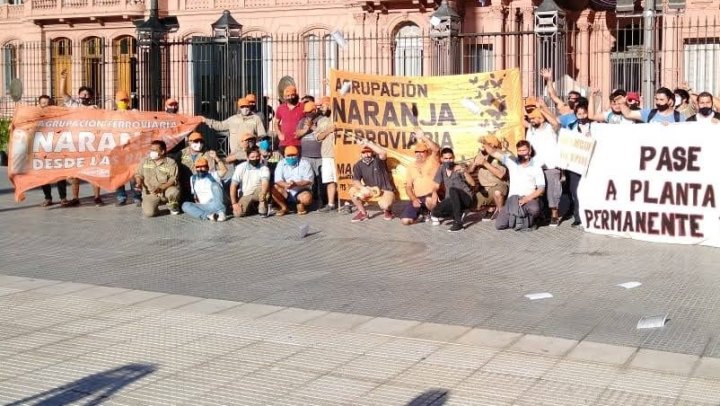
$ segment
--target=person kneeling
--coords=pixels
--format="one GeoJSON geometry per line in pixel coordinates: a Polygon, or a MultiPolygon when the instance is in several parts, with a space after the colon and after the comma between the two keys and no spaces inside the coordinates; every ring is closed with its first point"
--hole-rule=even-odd
{"type": "Polygon", "coordinates": [[[441,166],[437,171],[434,180],[436,192],[442,184],[446,192],[446,196],[431,212],[433,217],[441,218],[452,216],[453,222],[448,231],[455,232],[463,230],[463,216],[465,211],[473,207],[475,203],[475,197],[471,189],[475,186],[475,181],[463,165],[459,165],[454,162],[454,151],[450,148],[443,148],[441,151],[441,166]]]}
{"type": "Polygon", "coordinates": [[[349,192],[352,197],[352,201],[359,212],[351,219],[351,222],[361,222],[369,219],[364,203],[375,197],[384,213],[384,220],[391,220],[394,218],[391,208],[395,198],[394,188],[386,164],[387,155],[382,148],[367,140],[362,141],[361,159],[353,166],[353,185],[350,189],[349,192]]]}
{"type": "Polygon", "coordinates": [[[296,204],[298,216],[307,214],[307,209],[312,203],[312,186],[314,178],[314,174],[311,166],[307,161],[300,159],[298,149],[294,146],[287,146],[285,149],[285,159],[278,164],[275,171],[275,182],[272,194],[273,200],[278,204],[280,208],[276,215],[281,216],[288,212],[288,204],[296,204]]]}
{"type": "Polygon", "coordinates": [[[158,140],[151,141],[149,156],[141,162],[136,171],[135,176],[137,189],[142,191],[142,208],[143,214],[147,217],[153,217],[157,215],[160,203],[166,203],[169,209],[171,214],[176,215],[180,213],[178,200],[180,196],[180,191],[177,186],[178,182],[178,168],[176,162],[172,159],[165,156],[166,152],[166,145],[164,141],[158,140]]]}
{"type": "Polygon", "coordinates": [[[190,181],[191,192],[194,197],[195,203],[187,202],[183,203],[182,208],[184,212],[194,217],[201,219],[207,219],[213,221],[226,221],[225,206],[223,203],[223,187],[216,177],[218,175],[209,173],[209,163],[206,158],[200,157],[195,160],[195,174],[191,176],[190,181]]]}
{"type": "Polygon", "coordinates": [[[256,210],[259,214],[263,215],[267,214],[267,199],[269,194],[270,174],[269,168],[265,165],[261,163],[261,156],[260,151],[256,146],[248,151],[248,160],[237,166],[233,175],[230,187],[230,196],[233,210],[233,214],[237,217],[243,217],[248,214],[251,210],[256,210]]]}

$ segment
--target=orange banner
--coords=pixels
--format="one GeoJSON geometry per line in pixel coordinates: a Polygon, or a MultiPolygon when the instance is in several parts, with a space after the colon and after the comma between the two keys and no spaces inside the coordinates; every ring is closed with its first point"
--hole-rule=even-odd
{"type": "Polygon", "coordinates": [[[333,115],[335,127],[335,155],[338,178],[338,191],[341,199],[349,199],[349,188],[352,182],[352,165],[360,159],[360,148],[356,143],[361,139],[369,139],[384,148],[388,155],[387,164],[401,198],[406,199],[404,186],[406,167],[414,162],[412,150],[416,141],[410,134],[414,131],[422,132],[440,146],[453,148],[457,161],[469,160],[477,154],[480,137],[491,134],[508,141],[511,146],[524,137],[522,102],[519,69],[462,75],[415,77],[369,75],[337,70],[331,71],[331,87],[333,99],[333,115]]]}
{"type": "Polygon", "coordinates": [[[201,118],[157,112],[121,111],[109,111],[85,108],[45,107],[20,106],[16,109],[12,123],[9,144],[9,156],[8,175],[15,188],[16,201],[24,200],[24,191],[70,177],[79,178],[107,190],[113,190],[129,181],[142,158],[148,154],[151,140],[164,140],[169,150],[181,141],[201,122],[201,118]]]}

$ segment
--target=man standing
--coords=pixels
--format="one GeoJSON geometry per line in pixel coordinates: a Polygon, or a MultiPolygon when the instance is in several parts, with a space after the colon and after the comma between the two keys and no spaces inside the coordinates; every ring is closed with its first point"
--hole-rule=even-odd
{"type": "Polygon", "coordinates": [[[211,221],[219,221],[221,222],[226,220],[225,207],[223,200],[223,189],[221,184],[210,171],[209,161],[203,157],[200,157],[195,160],[194,165],[195,174],[191,176],[190,183],[191,190],[194,197],[194,202],[185,202],[182,206],[183,211],[187,214],[202,220],[207,219],[211,221]]]}
{"type": "Polygon", "coordinates": [[[242,98],[237,101],[238,110],[236,114],[228,118],[222,122],[210,119],[204,119],[205,124],[209,127],[217,131],[229,131],[228,141],[229,153],[227,160],[229,162],[235,162],[247,160],[247,155],[245,150],[241,144],[241,138],[246,134],[250,134],[257,138],[265,136],[266,132],[265,128],[260,118],[251,112],[250,102],[246,98],[242,98]]]}
{"type": "Polygon", "coordinates": [[[559,113],[558,119],[560,126],[565,127],[576,120],[574,113],[575,106],[581,97],[580,93],[576,91],[568,91],[567,102],[566,104],[558,95],[553,82],[553,74],[551,70],[546,68],[541,70],[541,75],[546,83],[546,88],[559,113]]]}
{"type": "Polygon", "coordinates": [[[593,121],[599,122],[603,122],[611,124],[634,124],[635,121],[625,118],[622,113],[622,105],[629,101],[628,93],[621,89],[614,90],[609,97],[610,109],[600,114],[596,114],[593,118],[593,121]]]}
{"type": "Polygon", "coordinates": [[[424,216],[424,212],[429,212],[433,210],[439,201],[434,181],[437,172],[440,165],[439,154],[439,146],[419,131],[412,134],[418,142],[414,146],[415,163],[407,167],[405,190],[409,198],[409,202],[401,214],[401,222],[405,225],[410,225],[416,223],[420,216],[424,216]]]}
{"type": "Polygon", "coordinates": [[[498,159],[508,168],[510,178],[509,197],[506,203],[502,208],[495,221],[496,230],[508,229],[511,225],[511,217],[522,211],[528,221],[523,230],[532,230],[537,218],[540,214],[540,207],[539,198],[545,191],[545,177],[541,167],[532,156],[532,151],[529,141],[521,140],[516,145],[517,157],[513,157],[508,151],[499,152],[493,145],[486,145],[485,147],[489,154],[498,159]]]}
{"type": "Polygon", "coordinates": [[[442,218],[452,216],[453,220],[449,232],[455,232],[464,230],[463,221],[464,212],[472,207],[475,201],[472,189],[475,185],[475,181],[463,165],[457,165],[454,161],[454,151],[450,148],[443,148],[440,153],[442,165],[437,171],[434,180],[436,186],[436,190],[443,184],[445,191],[445,197],[432,211],[433,217],[442,218]]]}
{"type": "MultiPolygon", "coordinates": [[[[64,98],[64,104],[66,107],[79,108],[88,108],[97,109],[97,105],[93,104],[94,98],[94,92],[90,87],[82,86],[78,89],[78,98],[72,98],[67,91],[67,70],[61,71],[60,88],[64,98]]],[[[65,207],[80,206],[79,194],[80,184],[80,179],[76,178],[70,178],[72,198],[65,207]]],[[[96,186],[93,186],[94,196],[94,204],[99,207],[105,205],[101,197],[100,188],[96,186]]]]}
{"type": "MultiPolygon", "coordinates": [[[[116,111],[130,111],[130,98],[126,91],[120,90],[116,92],[115,100],[116,111]]],[[[116,201],[115,205],[119,207],[125,205],[127,198],[127,193],[124,184],[116,189],[116,201]]],[[[133,201],[137,207],[141,207],[141,195],[140,191],[136,190],[134,183],[134,178],[130,182],[129,187],[133,192],[133,201]]]]}
{"type": "MultiPolygon", "coordinates": [[[[265,127],[265,116],[262,112],[258,110],[257,105],[257,99],[255,94],[250,93],[245,96],[245,98],[249,104],[250,108],[251,114],[258,116],[263,124],[264,129],[265,127]]],[[[260,137],[262,136],[257,136],[260,137]]]]}
{"type": "Polygon", "coordinates": [[[270,178],[270,173],[269,168],[261,163],[261,158],[259,149],[257,147],[250,150],[248,154],[248,160],[235,168],[230,187],[230,196],[233,210],[233,214],[237,217],[244,217],[252,211],[256,209],[259,214],[263,215],[267,214],[267,199],[269,198],[270,178]]]}
{"type": "Polygon", "coordinates": [[[672,108],[674,97],[673,93],[669,88],[662,87],[657,90],[654,97],[655,101],[655,109],[631,110],[629,106],[624,102],[622,106],[622,111],[625,118],[646,123],[660,123],[666,125],[671,123],[684,122],[686,117],[672,108]]]}
{"type": "Polygon", "coordinates": [[[686,118],[691,116],[695,114],[695,110],[690,103],[690,95],[688,91],[684,89],[679,88],[674,90],[674,108],[679,112],[686,118]]]}
{"type": "Polygon", "coordinates": [[[335,131],[331,116],[331,101],[330,97],[323,97],[321,105],[319,109],[320,114],[316,123],[315,132],[318,142],[321,142],[321,181],[326,188],[328,204],[317,211],[321,213],[331,212],[335,210],[337,184],[336,167],[334,151],[334,135],[335,131]]]}
{"type": "Polygon", "coordinates": [[[279,145],[282,154],[284,155],[284,148],[288,146],[300,147],[300,139],[296,137],[297,126],[304,115],[303,105],[299,105],[299,97],[295,86],[289,86],[284,89],[283,96],[284,102],[277,109],[276,114],[273,120],[273,131],[277,134],[280,141],[279,145]]]}
{"type": "Polygon", "coordinates": [[[276,215],[281,216],[285,215],[288,211],[288,204],[296,204],[298,216],[307,214],[307,209],[312,203],[312,195],[311,190],[313,182],[313,172],[311,166],[304,159],[300,159],[299,150],[294,146],[287,146],[285,152],[285,158],[277,166],[275,170],[274,181],[274,188],[272,194],[274,200],[280,208],[276,215]]]}
{"type": "Polygon", "coordinates": [[[300,139],[301,144],[302,158],[308,162],[311,166],[314,174],[313,193],[314,198],[321,200],[320,191],[320,171],[322,163],[321,144],[318,140],[316,132],[317,128],[317,122],[319,115],[317,111],[317,107],[314,101],[306,101],[303,105],[304,116],[299,123],[296,133],[296,137],[300,139]]]}
{"type": "Polygon", "coordinates": [[[180,196],[180,192],[177,186],[178,182],[178,168],[176,163],[173,159],[166,157],[167,148],[165,142],[160,140],[155,140],[151,142],[149,155],[138,166],[135,175],[136,187],[143,192],[142,199],[142,206],[143,214],[147,217],[155,217],[158,213],[158,208],[161,203],[166,203],[169,209],[171,214],[176,215],[180,213],[178,200],[180,196]]]}
{"type": "Polygon", "coordinates": [[[168,98],[165,103],[165,109],[166,113],[171,114],[177,114],[179,110],[179,105],[177,100],[173,98],[168,98]]]}
{"type": "Polygon", "coordinates": [[[489,155],[487,145],[490,145],[493,149],[497,149],[501,147],[500,141],[493,135],[489,135],[482,138],[481,142],[482,147],[468,169],[469,173],[473,174],[477,173],[478,189],[476,194],[477,206],[479,210],[484,208],[488,209],[485,216],[487,219],[494,220],[503,206],[508,193],[507,174],[507,168],[503,165],[494,157],[489,155]]]}
{"type": "Polygon", "coordinates": [[[227,174],[227,166],[218,156],[215,150],[206,149],[204,139],[201,133],[197,132],[193,132],[188,136],[189,145],[180,151],[180,157],[176,160],[180,163],[179,170],[179,181],[181,193],[184,194],[182,201],[192,201],[192,193],[188,194],[186,193],[191,190],[191,177],[196,174],[197,160],[201,158],[205,159],[209,169],[209,173],[214,177],[216,181],[221,182],[223,177],[227,174]]]}
{"type": "MultiPolygon", "coordinates": [[[[55,184],[60,198],[60,203],[62,207],[66,207],[68,205],[67,196],[67,182],[64,178],[55,184]]],[[[47,207],[53,205],[52,196],[52,184],[47,184],[42,186],[42,190],[44,195],[44,200],[41,207],[47,207]]],[[[44,108],[52,105],[52,101],[49,95],[42,95],[38,97],[37,102],[39,107],[44,108]]]]}
{"type": "Polygon", "coordinates": [[[707,122],[716,123],[720,122],[720,113],[714,111],[713,106],[713,95],[707,92],[703,92],[698,95],[697,99],[698,113],[691,116],[686,120],[689,122],[707,122]]]}
{"type": "Polygon", "coordinates": [[[558,168],[560,155],[559,150],[557,132],[560,124],[555,117],[547,108],[543,103],[539,103],[537,108],[532,111],[529,115],[531,126],[528,128],[526,138],[531,145],[536,154],[534,160],[543,168],[546,180],[547,190],[546,196],[551,215],[550,226],[554,227],[558,226],[560,221],[559,216],[558,209],[562,193],[561,172],[558,168]]]}
{"type": "Polygon", "coordinates": [[[384,213],[383,219],[389,221],[394,218],[391,208],[395,198],[395,189],[386,165],[387,156],[384,150],[369,140],[360,141],[362,146],[361,154],[361,158],[353,167],[352,173],[353,177],[352,186],[349,191],[353,203],[359,212],[351,219],[351,222],[361,222],[370,219],[363,203],[373,199],[377,199],[378,204],[384,213]]]}

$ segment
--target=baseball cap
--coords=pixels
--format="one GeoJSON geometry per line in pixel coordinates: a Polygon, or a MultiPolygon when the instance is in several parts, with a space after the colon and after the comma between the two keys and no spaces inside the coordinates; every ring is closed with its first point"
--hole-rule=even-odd
{"type": "Polygon", "coordinates": [[[284,151],[284,155],[286,156],[291,155],[298,155],[299,153],[297,147],[293,146],[286,146],[284,151]]]}
{"type": "Polygon", "coordinates": [[[194,165],[196,167],[205,166],[209,166],[207,159],[203,157],[200,157],[196,159],[194,165]]]}
{"type": "Polygon", "coordinates": [[[427,152],[428,150],[428,148],[426,144],[422,142],[420,142],[415,145],[414,152],[427,152]]]}
{"type": "Polygon", "coordinates": [[[240,98],[239,100],[238,98],[237,105],[239,107],[246,107],[250,106],[251,103],[246,99],[248,98],[240,98]]]}
{"type": "Polygon", "coordinates": [[[628,92],[626,97],[627,101],[635,101],[639,102],[640,101],[640,97],[638,93],[636,92],[628,92]]]}
{"type": "Polygon", "coordinates": [[[494,135],[488,135],[482,138],[482,143],[485,144],[492,146],[496,148],[500,148],[501,144],[498,138],[494,135]]]}
{"type": "Polygon", "coordinates": [[[256,103],[256,97],[255,95],[251,93],[246,95],[245,98],[248,102],[252,104],[252,103],[256,103]]]}

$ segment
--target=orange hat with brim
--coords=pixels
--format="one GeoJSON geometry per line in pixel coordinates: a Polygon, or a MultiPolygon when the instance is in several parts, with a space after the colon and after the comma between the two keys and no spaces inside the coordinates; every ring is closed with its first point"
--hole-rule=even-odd
{"type": "Polygon", "coordinates": [[[246,99],[248,98],[240,98],[239,100],[238,98],[237,105],[239,107],[246,107],[250,106],[251,103],[246,99]]]}
{"type": "Polygon", "coordinates": [[[293,146],[287,146],[286,148],[285,146],[284,154],[285,156],[290,155],[298,155],[299,153],[297,147],[293,146]]]}
{"type": "Polygon", "coordinates": [[[129,100],[129,96],[127,92],[123,90],[118,90],[120,91],[117,91],[115,96],[115,100],[120,101],[125,100],[129,100]]]}
{"type": "Polygon", "coordinates": [[[543,117],[543,116],[539,109],[534,109],[532,112],[528,113],[528,117],[531,118],[539,118],[543,117]]]}
{"type": "Polygon", "coordinates": [[[421,142],[417,144],[416,143],[414,150],[414,152],[427,152],[428,150],[428,148],[426,144],[422,142],[421,142]]]}
{"type": "Polygon", "coordinates": [[[494,135],[488,135],[484,137],[483,136],[482,143],[485,144],[492,146],[496,148],[500,148],[501,147],[501,143],[499,139],[494,135]]]}
{"type": "Polygon", "coordinates": [[[253,94],[249,94],[245,96],[245,99],[250,103],[256,103],[256,96],[253,94]]]}
{"type": "Polygon", "coordinates": [[[189,137],[188,139],[190,142],[202,140],[204,139],[201,133],[197,132],[192,132],[189,137]]]}
{"type": "Polygon", "coordinates": [[[536,98],[532,97],[528,97],[525,101],[525,107],[537,107],[538,103],[536,98]]]}
{"type": "Polygon", "coordinates": [[[328,96],[324,96],[326,97],[322,97],[321,101],[321,105],[326,107],[330,107],[331,105],[332,99],[328,96]]]}
{"type": "Polygon", "coordinates": [[[285,88],[283,94],[286,97],[292,95],[297,94],[297,89],[296,87],[291,85],[285,88]]]}
{"type": "Polygon", "coordinates": [[[317,107],[315,103],[311,101],[309,101],[304,103],[303,111],[306,113],[313,112],[315,111],[317,107]]]}
{"type": "Polygon", "coordinates": [[[200,157],[196,159],[194,165],[195,167],[204,166],[209,166],[207,159],[203,157],[200,157]]]}
{"type": "Polygon", "coordinates": [[[370,148],[370,147],[366,145],[365,147],[364,145],[361,151],[361,153],[369,152],[373,152],[372,148],[370,148]]]}

